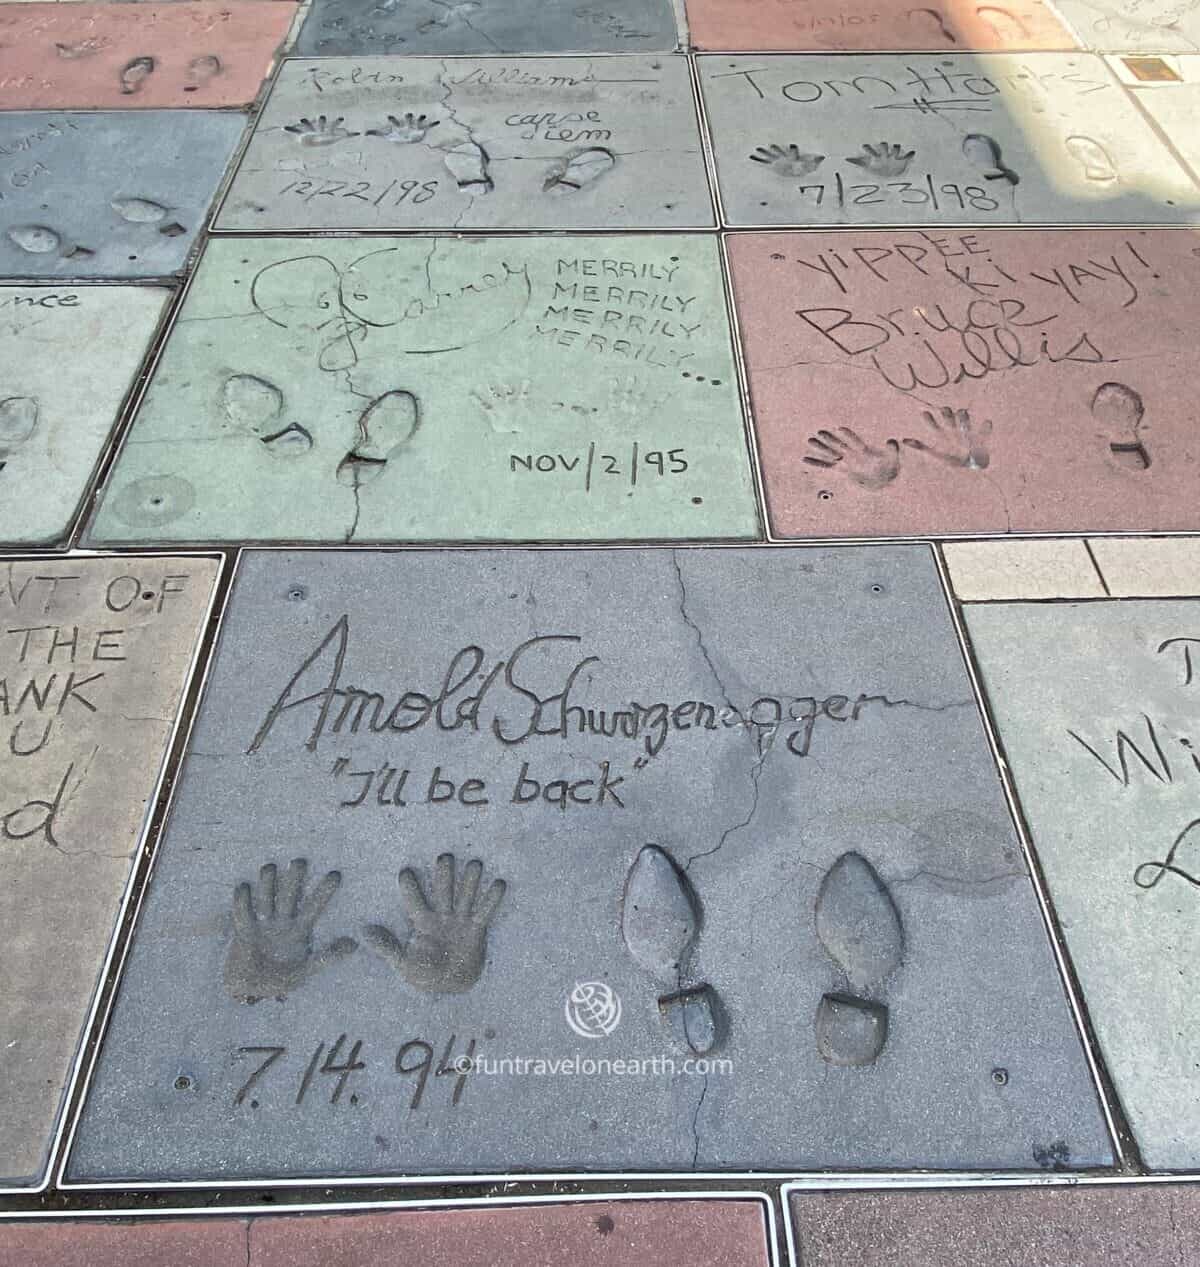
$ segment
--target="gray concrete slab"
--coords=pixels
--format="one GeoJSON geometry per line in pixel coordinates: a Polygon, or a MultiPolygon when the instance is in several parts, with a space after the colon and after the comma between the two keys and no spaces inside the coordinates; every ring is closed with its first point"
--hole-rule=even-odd
{"type": "Polygon", "coordinates": [[[792,550],[726,549],[247,553],[70,1167],[73,1180],[252,1179],[265,1176],[850,1166],[1018,1167],[1106,1164],[1110,1148],[928,550],[922,547],[792,550]]]}
{"type": "Polygon", "coordinates": [[[0,286],[0,364],[6,366],[0,410],[0,486],[9,494],[0,499],[0,540],[7,544],[57,544],[66,536],[98,459],[108,439],[170,294],[169,290],[127,286],[39,287],[0,286]]]}
{"type": "Polygon", "coordinates": [[[1085,48],[1118,52],[1185,53],[1200,50],[1200,3],[1196,0],[1053,0],[1054,7],[1085,48]]]}
{"type": "Polygon", "coordinates": [[[0,958],[4,966],[3,1008],[0,1012],[0,1183],[34,1184],[44,1170],[67,1084],[122,899],[215,580],[216,564],[207,559],[129,557],[6,562],[0,585],[0,692],[4,759],[0,764],[0,958]]]}
{"type": "Polygon", "coordinates": [[[717,246],[712,236],[540,238],[225,239],[210,243],[89,531],[95,541],[366,541],[754,537],[758,526],[717,246]]]}
{"type": "Polygon", "coordinates": [[[217,220],[220,228],[243,230],[347,228],[516,228],[602,229],[712,226],[714,222],[687,59],[668,55],[613,58],[428,59],[402,58],[289,60],[284,64],[217,220]]]}
{"type": "Polygon", "coordinates": [[[1007,752],[1098,1039],[1145,1160],[1157,1169],[1195,1169],[1200,1161],[1200,1042],[1196,1036],[1196,997],[1187,966],[1198,951],[1195,783],[1200,769],[1193,752],[1196,682],[1194,625],[1200,606],[1196,601],[1136,601],[1045,605],[1003,604],[967,608],[969,625],[1007,752]]]}
{"type": "Polygon", "coordinates": [[[703,56],[698,61],[726,218],[730,224],[985,225],[1192,223],[1200,216],[1200,190],[1154,133],[1100,57],[1086,54],[1024,53],[975,55],[703,56]]]}
{"type": "Polygon", "coordinates": [[[680,41],[671,0],[507,0],[502,5],[479,0],[333,0],[313,0],[296,42],[296,52],[305,55],[429,54],[433,55],[671,51],[680,41]]]}
{"type": "Polygon", "coordinates": [[[163,276],[179,271],[203,225],[224,170],[241,136],[245,116],[232,112],[185,110],[88,112],[0,111],[0,278],[133,278],[163,276]]]}

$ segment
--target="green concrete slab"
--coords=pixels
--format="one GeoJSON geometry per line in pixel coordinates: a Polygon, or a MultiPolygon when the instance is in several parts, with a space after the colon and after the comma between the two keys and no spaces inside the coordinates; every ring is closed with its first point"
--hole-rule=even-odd
{"type": "Polygon", "coordinates": [[[93,542],[552,540],[754,537],[757,517],[716,240],[683,235],[667,237],[412,239],[220,239],[210,243],[89,530],[93,542]]]}
{"type": "Polygon", "coordinates": [[[66,535],[170,294],[169,290],[144,287],[0,286],[0,456],[0,542],[7,544],[56,544],[66,535]]]}
{"type": "Polygon", "coordinates": [[[1156,1170],[1195,1170],[1200,1164],[1200,1014],[1193,967],[1200,953],[1200,833],[1196,795],[1200,774],[1200,741],[1195,722],[1200,692],[1200,601],[1189,600],[969,605],[968,624],[1003,741],[1097,1038],[1145,1161],[1156,1170]]]}

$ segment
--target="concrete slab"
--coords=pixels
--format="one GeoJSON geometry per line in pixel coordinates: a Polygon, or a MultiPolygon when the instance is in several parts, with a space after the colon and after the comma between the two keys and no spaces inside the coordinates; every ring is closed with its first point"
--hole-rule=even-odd
{"type": "Polygon", "coordinates": [[[1195,529],[1200,520],[1193,492],[1200,458],[1192,384],[1200,275],[1200,238],[1190,232],[1117,232],[738,234],[728,242],[771,522],[780,536],[864,536],[1195,529]]]}
{"type": "Polygon", "coordinates": [[[0,11],[0,110],[238,106],[254,101],[298,6],[278,0],[238,0],[235,5],[216,0],[181,0],[164,4],[58,3],[7,4],[0,11]]]}
{"type": "Polygon", "coordinates": [[[1195,1027],[1196,998],[1184,966],[1197,952],[1194,782],[1200,769],[1191,753],[1196,691],[1193,628],[1200,602],[1129,601],[967,607],[968,625],[1009,761],[1102,1051],[1146,1162],[1155,1169],[1194,1169],[1200,1160],[1200,1046],[1195,1027]]]}
{"type": "Polygon", "coordinates": [[[131,1267],[299,1267],[371,1267],[380,1261],[394,1262],[398,1254],[417,1255],[426,1267],[491,1267],[498,1261],[529,1265],[568,1261],[581,1267],[642,1267],[648,1260],[664,1267],[769,1267],[763,1204],[746,1199],[612,1200],[502,1207],[266,1216],[254,1219],[201,1217],[184,1220],[83,1222],[77,1220],[7,1225],[0,1246],[0,1267],[59,1267],[67,1261],[131,1267]]]}
{"type": "Polygon", "coordinates": [[[44,1169],[77,1049],[139,842],[148,800],[155,788],[214,582],[217,565],[204,559],[127,557],[7,562],[0,591],[4,761],[0,768],[0,837],[0,955],[4,964],[4,1005],[0,1028],[0,1183],[34,1184],[44,1169]]]}
{"type": "MultiPolygon", "coordinates": [[[[1127,56],[1108,59],[1122,80],[1133,89],[1130,95],[1162,132],[1194,178],[1200,174],[1200,144],[1195,135],[1195,118],[1200,106],[1200,55],[1167,58],[1127,56]]],[[[1196,25],[1200,32],[1200,15],[1196,25]]]]}
{"type": "Polygon", "coordinates": [[[498,1262],[517,1264],[570,1263],[579,1267],[643,1267],[648,1262],[667,1267],[769,1267],[763,1205],[747,1200],[689,1200],[580,1202],[504,1208],[384,1212],[379,1214],[254,1219],[250,1232],[250,1267],[324,1267],[335,1260],[342,1267],[369,1267],[407,1253],[430,1267],[493,1267],[498,1262]]]}
{"type": "Polygon", "coordinates": [[[1167,151],[1098,56],[1063,52],[986,55],[702,56],[699,63],[725,216],[729,225],[901,225],[1172,224],[1194,222],[1200,215],[1200,189],[1167,151]]]}
{"type": "Polygon", "coordinates": [[[712,226],[715,220],[705,169],[689,69],[685,57],[630,57],[602,59],[413,59],[401,58],[289,60],[284,65],[217,219],[224,229],[421,228],[603,229],[712,226]]]}
{"type": "Polygon", "coordinates": [[[1200,1234],[1197,1230],[1200,1194],[1193,1186],[1107,1186],[836,1193],[793,1193],[790,1204],[798,1254],[805,1267],[995,1267],[1048,1263],[1085,1263],[1092,1267],[1140,1267],[1147,1263],[1191,1262],[1200,1257],[1200,1234]]]}
{"type": "Polygon", "coordinates": [[[915,7],[902,0],[822,0],[816,4],[797,5],[791,0],[686,0],[692,44],[701,50],[862,51],[922,50],[936,52],[1044,50],[1075,50],[1079,45],[1047,4],[1034,0],[1019,0],[1001,5],[965,0],[932,0],[926,7],[915,7]]]}
{"type": "Polygon", "coordinates": [[[0,287],[0,364],[5,364],[4,399],[0,401],[0,478],[9,495],[0,499],[0,540],[7,544],[54,545],[66,536],[98,459],[105,446],[171,292],[144,287],[0,287]]]}
{"type": "Polygon", "coordinates": [[[1113,597],[1192,597],[1200,595],[1200,539],[1194,538],[1128,538],[1095,539],[1089,544],[1113,597]]]}
{"type": "Polygon", "coordinates": [[[1195,51],[1200,43],[1200,4],[1195,0],[1053,0],[1058,12],[1075,33],[1083,47],[1100,50],[1121,52],[1182,53],[1195,51]]]}
{"type": "Polygon", "coordinates": [[[363,56],[406,53],[432,55],[672,51],[679,40],[671,0],[569,0],[508,0],[506,4],[489,6],[478,0],[416,0],[408,5],[390,0],[313,0],[296,42],[296,52],[305,55],[363,56]]]}
{"type": "Polygon", "coordinates": [[[954,592],[961,601],[1100,597],[1105,595],[1103,581],[1082,539],[1040,539],[976,541],[947,543],[942,548],[954,592]]]}
{"type": "Polygon", "coordinates": [[[924,547],[813,551],[746,549],[247,553],[243,561],[204,706],[69,1167],[72,1181],[459,1173],[905,1166],[1035,1168],[1059,1140],[1077,1167],[1108,1163],[1110,1149],[929,553],[924,547]]]}
{"type": "Polygon", "coordinates": [[[0,1267],[60,1267],[67,1263],[87,1263],[95,1267],[179,1267],[247,1267],[248,1221],[243,1219],[197,1218],[135,1222],[112,1220],[89,1222],[74,1219],[51,1222],[8,1224],[0,1241],[0,1267]]]}
{"type": "Polygon", "coordinates": [[[0,276],[19,278],[138,278],[170,275],[182,268],[244,126],[244,117],[234,112],[190,110],[69,113],[12,111],[0,113],[0,276]]]}
{"type": "Polygon", "coordinates": [[[283,540],[342,541],[660,538],[757,535],[756,512],[716,242],[710,237],[621,237],[325,240],[319,243],[249,238],[211,242],[91,528],[94,540],[283,540]]]}

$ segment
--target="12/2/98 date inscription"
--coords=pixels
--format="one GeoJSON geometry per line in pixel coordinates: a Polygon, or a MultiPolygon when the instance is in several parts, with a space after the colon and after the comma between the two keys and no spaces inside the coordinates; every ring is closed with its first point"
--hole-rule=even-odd
{"type": "MultiPolygon", "coordinates": [[[[290,1081],[295,1090],[290,1101],[293,1106],[303,1105],[307,1099],[328,1095],[328,1104],[357,1106],[361,1098],[350,1082],[369,1068],[362,1039],[350,1040],[345,1032],[330,1043],[321,1042],[311,1051],[300,1052],[301,1060],[289,1059],[290,1049],[280,1044],[245,1045],[234,1050],[234,1062],[246,1069],[253,1060],[252,1070],[238,1086],[232,1098],[233,1107],[256,1109],[262,1105],[259,1096],[267,1085],[290,1081]]],[[[469,1073],[473,1067],[477,1041],[471,1037],[456,1055],[457,1034],[451,1034],[435,1060],[436,1045],[418,1037],[401,1043],[390,1064],[396,1076],[414,1079],[407,1109],[417,1111],[425,1097],[430,1076],[454,1078],[449,1100],[450,1108],[459,1106],[469,1073]]],[[[190,1086],[190,1080],[183,1076],[176,1087],[190,1086]]]]}

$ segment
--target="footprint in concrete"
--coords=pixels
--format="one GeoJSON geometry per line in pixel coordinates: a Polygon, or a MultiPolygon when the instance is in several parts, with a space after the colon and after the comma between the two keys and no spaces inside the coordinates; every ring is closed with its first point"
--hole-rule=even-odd
{"type": "Polygon", "coordinates": [[[39,417],[39,405],[35,398],[27,396],[13,396],[0,401],[0,445],[5,449],[13,448],[29,439],[36,429],[39,417]]]}
{"type": "Polygon", "coordinates": [[[952,44],[957,44],[957,37],[947,28],[944,17],[937,10],[930,8],[912,8],[907,11],[908,19],[919,27],[923,27],[937,38],[952,44]]]}
{"type": "Polygon", "coordinates": [[[397,450],[409,441],[419,428],[420,418],[418,403],[414,395],[408,391],[397,389],[383,394],[369,403],[358,419],[359,440],[343,458],[336,470],[337,483],[358,488],[377,479],[397,450]]]}
{"type": "Polygon", "coordinates": [[[1099,184],[1110,184],[1119,180],[1119,176],[1115,163],[1103,145],[1091,138],[1080,135],[1073,135],[1065,139],[1064,146],[1067,152],[1079,165],[1086,180],[1099,184]]]}
{"type": "Polygon", "coordinates": [[[114,199],[109,204],[117,214],[130,223],[151,225],[159,224],[158,233],[172,238],[186,233],[186,227],[175,221],[164,224],[160,224],[168,216],[170,208],[151,199],[134,197],[114,199]]]}
{"type": "Polygon", "coordinates": [[[39,406],[36,398],[25,396],[15,396],[0,400],[0,472],[5,468],[13,450],[18,448],[28,440],[37,428],[39,416],[39,406]]]}
{"type": "Polygon", "coordinates": [[[154,57],[144,55],[133,58],[124,65],[119,73],[119,78],[121,93],[127,95],[131,95],[140,91],[143,85],[156,68],[156,61],[154,57]]]}
{"type": "Polygon", "coordinates": [[[1139,437],[1144,413],[1144,403],[1139,393],[1127,385],[1114,382],[1106,382],[1099,387],[1093,397],[1090,407],[1093,417],[1105,427],[1109,436],[1116,435],[1121,438],[1109,441],[1108,446],[1113,463],[1124,469],[1138,471],[1146,470],[1151,464],[1149,451],[1139,437]]]}
{"type": "Polygon", "coordinates": [[[184,92],[194,92],[205,86],[214,78],[222,73],[223,67],[219,57],[210,54],[197,56],[191,59],[186,67],[184,79],[184,92]]]}
{"type": "Polygon", "coordinates": [[[153,200],[139,197],[113,199],[109,205],[122,218],[129,222],[143,224],[157,223],[166,217],[169,208],[153,200]]]}
{"type": "Polygon", "coordinates": [[[700,926],[699,903],[690,884],[666,851],[656,845],[646,845],[638,854],[627,875],[623,894],[621,932],[630,956],[661,987],[668,987],[658,998],[658,1008],[677,1038],[697,1056],[708,1055],[724,1039],[727,1026],[718,994],[708,983],[684,985],[700,926]]]}
{"type": "Polygon", "coordinates": [[[981,169],[986,180],[993,181],[1003,181],[1014,187],[1020,182],[1019,174],[1005,163],[1001,146],[994,138],[985,134],[970,133],[964,137],[960,147],[964,156],[973,165],[981,169]]]}
{"type": "Polygon", "coordinates": [[[6,231],[6,235],[17,247],[30,254],[47,254],[57,251],[62,245],[62,239],[56,231],[44,225],[29,224],[12,227],[6,231]]]}
{"type": "Polygon", "coordinates": [[[543,191],[556,196],[575,192],[595,182],[612,170],[616,164],[616,156],[609,150],[602,147],[590,147],[573,151],[564,156],[552,167],[543,184],[543,191]]]}
{"type": "Polygon", "coordinates": [[[472,141],[466,141],[446,151],[444,162],[447,168],[456,181],[459,188],[474,195],[490,194],[494,187],[489,170],[490,159],[483,147],[472,141]]]}
{"type": "Polygon", "coordinates": [[[273,456],[286,458],[304,455],[314,447],[311,434],[297,423],[279,426],[284,407],[283,393],[273,384],[255,375],[237,374],[227,379],[221,388],[222,409],[229,422],[238,429],[254,435],[273,456]]]}
{"type": "Polygon", "coordinates": [[[858,853],[847,852],[837,859],[823,878],[815,903],[816,934],[826,952],[843,975],[849,989],[823,994],[816,1014],[815,1028],[817,1051],[827,1063],[837,1066],[868,1066],[875,1062],[885,1047],[888,1031],[888,1009],[884,1003],[869,997],[899,967],[903,959],[904,941],[902,921],[888,890],[869,862],[858,853]]]}

